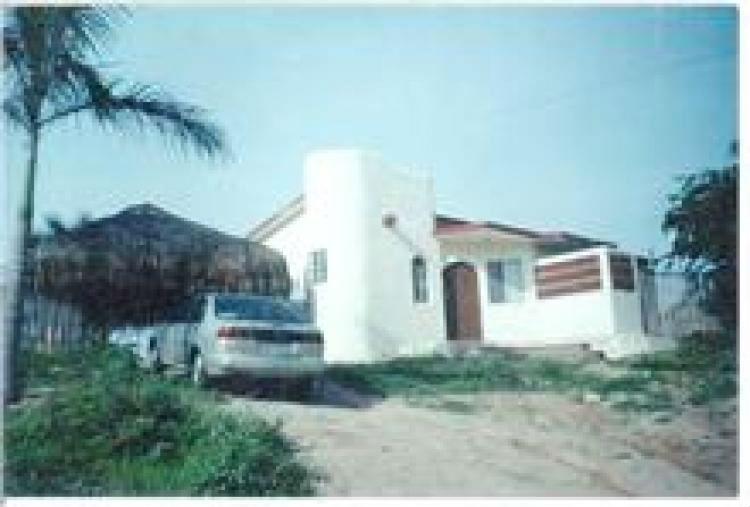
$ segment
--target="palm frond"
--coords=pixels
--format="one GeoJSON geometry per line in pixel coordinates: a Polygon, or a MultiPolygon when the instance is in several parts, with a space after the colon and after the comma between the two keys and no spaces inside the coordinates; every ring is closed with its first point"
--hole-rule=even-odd
{"type": "Polygon", "coordinates": [[[152,128],[165,137],[176,139],[183,149],[192,147],[199,155],[212,156],[228,152],[223,130],[214,123],[206,119],[204,109],[178,101],[154,86],[138,84],[124,87],[118,81],[105,78],[94,66],[69,58],[59,73],[55,93],[61,97],[57,105],[41,123],[48,124],[67,116],[81,112],[90,112],[97,121],[121,129],[126,129],[134,126],[141,130],[152,128]]]}
{"type": "Polygon", "coordinates": [[[3,71],[10,65],[17,65],[23,53],[20,50],[20,35],[17,27],[12,24],[4,24],[3,27],[3,71]]]}
{"type": "Polygon", "coordinates": [[[93,106],[106,100],[107,95],[111,94],[109,81],[99,70],[95,65],[88,63],[69,54],[63,54],[58,57],[53,70],[55,79],[49,91],[48,102],[54,111],[63,111],[76,104],[89,104],[93,106]]]}
{"type": "Polygon", "coordinates": [[[23,125],[28,129],[43,127],[65,117],[81,112],[90,112],[98,122],[122,129],[135,126],[140,129],[152,128],[165,137],[176,139],[183,149],[192,148],[200,155],[211,156],[228,153],[224,133],[216,124],[206,119],[204,111],[198,107],[178,101],[155,87],[144,85],[121,86],[119,82],[103,75],[96,57],[109,40],[113,27],[130,12],[123,7],[103,6],[72,6],[68,7],[17,7],[10,9],[2,31],[12,86],[21,91],[2,105],[6,115],[12,122],[23,125]]]}
{"type": "Polygon", "coordinates": [[[183,148],[193,148],[199,155],[212,156],[229,153],[224,132],[218,125],[206,119],[204,109],[178,101],[155,87],[146,85],[132,85],[120,93],[115,92],[99,95],[95,100],[93,111],[95,116],[100,122],[110,124],[118,128],[127,128],[133,125],[141,129],[149,127],[154,129],[162,135],[177,140],[183,148]]]}
{"type": "Polygon", "coordinates": [[[84,61],[98,55],[111,39],[113,29],[129,11],[117,6],[88,6],[50,7],[24,6],[10,8],[5,12],[3,28],[4,63],[3,70],[8,79],[24,90],[26,116],[36,119],[41,112],[43,103],[56,98],[48,96],[51,88],[55,87],[60,60],[70,57],[84,61]]]}
{"type": "Polygon", "coordinates": [[[16,96],[11,95],[3,99],[3,111],[5,118],[9,121],[10,125],[26,129],[28,128],[28,120],[24,111],[22,101],[16,96]]]}
{"type": "Polygon", "coordinates": [[[8,9],[4,29],[4,39],[13,40],[27,51],[34,46],[43,47],[47,52],[65,51],[80,56],[93,53],[100,53],[103,47],[111,40],[114,28],[129,15],[129,10],[123,6],[112,5],[106,6],[81,5],[77,6],[21,6],[8,9]]]}

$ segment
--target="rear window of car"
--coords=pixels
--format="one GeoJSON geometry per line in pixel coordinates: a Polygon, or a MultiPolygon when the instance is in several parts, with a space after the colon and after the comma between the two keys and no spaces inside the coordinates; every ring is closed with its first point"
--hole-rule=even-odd
{"type": "Polygon", "coordinates": [[[309,313],[303,303],[265,298],[257,298],[230,296],[218,296],[215,300],[215,313],[218,318],[224,320],[256,320],[293,323],[310,323],[309,313]]]}

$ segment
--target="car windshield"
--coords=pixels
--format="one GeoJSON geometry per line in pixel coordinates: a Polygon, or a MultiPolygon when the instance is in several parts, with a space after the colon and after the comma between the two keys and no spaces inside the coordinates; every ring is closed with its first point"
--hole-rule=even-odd
{"type": "Polygon", "coordinates": [[[217,296],[215,300],[215,311],[217,318],[224,320],[256,320],[295,323],[310,323],[309,313],[303,303],[259,297],[225,296],[217,296]]]}

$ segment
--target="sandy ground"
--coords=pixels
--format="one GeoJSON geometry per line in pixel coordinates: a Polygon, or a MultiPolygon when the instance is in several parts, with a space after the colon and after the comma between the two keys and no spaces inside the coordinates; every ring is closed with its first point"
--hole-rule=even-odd
{"type": "Polygon", "coordinates": [[[241,411],[247,409],[270,420],[282,419],[284,431],[301,445],[303,456],[326,477],[320,485],[320,494],[338,496],[481,496],[515,495],[528,496],[735,496],[737,486],[736,443],[736,406],[729,404],[708,409],[691,409],[666,421],[657,414],[625,415],[598,402],[582,403],[561,395],[518,393],[484,393],[415,401],[399,398],[368,400],[328,382],[319,401],[311,404],[255,399],[236,392],[228,400],[229,407],[241,411]]]}

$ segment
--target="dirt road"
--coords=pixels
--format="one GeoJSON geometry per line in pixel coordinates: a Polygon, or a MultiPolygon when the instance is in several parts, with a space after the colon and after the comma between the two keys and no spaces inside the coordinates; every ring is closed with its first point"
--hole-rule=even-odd
{"type": "Polygon", "coordinates": [[[320,486],[321,494],[339,496],[480,496],[517,495],[526,496],[724,496],[736,494],[736,407],[729,405],[713,411],[693,409],[667,420],[654,415],[628,416],[597,402],[581,403],[565,396],[545,394],[485,393],[414,401],[398,398],[370,401],[330,383],[326,385],[321,402],[311,404],[253,399],[235,393],[229,400],[229,407],[240,411],[248,409],[270,420],[282,419],[284,431],[302,446],[304,456],[328,478],[320,486]]]}

